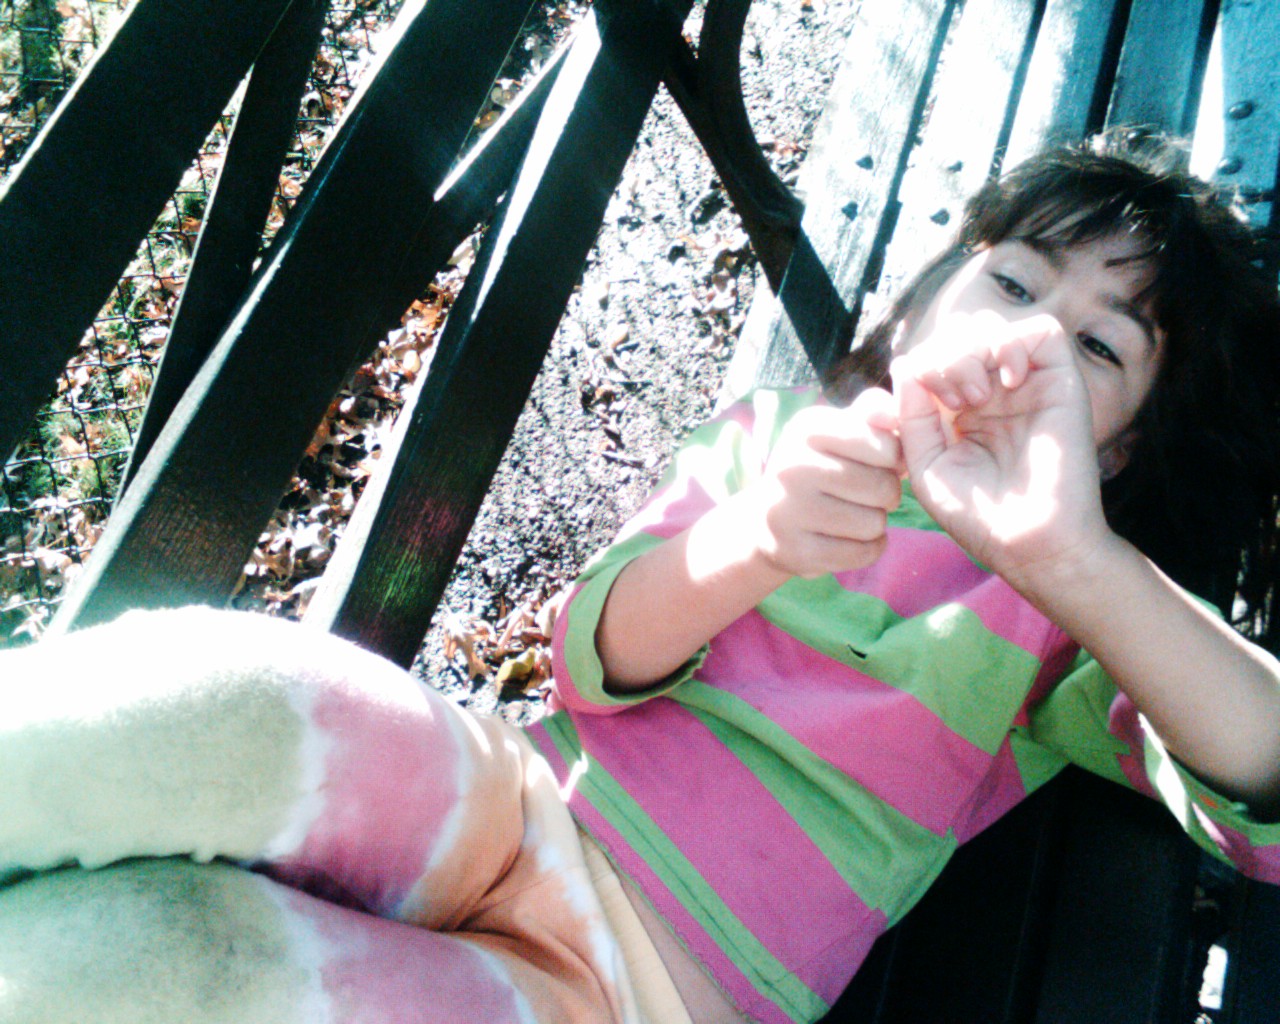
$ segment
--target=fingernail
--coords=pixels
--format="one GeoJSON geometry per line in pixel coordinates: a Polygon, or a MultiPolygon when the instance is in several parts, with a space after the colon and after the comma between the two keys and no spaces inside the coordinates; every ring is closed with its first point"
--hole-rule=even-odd
{"type": "Polygon", "coordinates": [[[979,405],[985,402],[987,395],[977,384],[966,384],[961,387],[963,392],[970,404],[979,405]]]}

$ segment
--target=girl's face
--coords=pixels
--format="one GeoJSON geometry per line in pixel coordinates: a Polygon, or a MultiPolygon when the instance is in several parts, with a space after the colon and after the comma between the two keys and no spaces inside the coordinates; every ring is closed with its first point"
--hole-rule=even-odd
{"type": "Polygon", "coordinates": [[[945,283],[917,323],[908,326],[895,355],[946,326],[947,318],[991,310],[1010,324],[1041,314],[1052,315],[1070,340],[1090,398],[1095,444],[1112,471],[1122,468],[1126,448],[1132,437],[1129,428],[1156,380],[1164,349],[1164,335],[1138,297],[1151,280],[1151,268],[1145,261],[1131,259],[1141,252],[1141,239],[1123,233],[1068,248],[1010,239],[976,253],[945,283]]]}

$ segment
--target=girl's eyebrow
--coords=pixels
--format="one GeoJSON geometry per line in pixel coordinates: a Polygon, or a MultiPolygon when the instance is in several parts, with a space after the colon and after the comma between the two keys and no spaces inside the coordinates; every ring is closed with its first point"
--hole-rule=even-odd
{"type": "Polygon", "coordinates": [[[1044,259],[1054,270],[1059,271],[1063,270],[1066,264],[1066,259],[1063,253],[1063,246],[1039,237],[1029,236],[1027,237],[1016,237],[1012,240],[1025,246],[1044,259]]]}
{"type": "Polygon", "coordinates": [[[1108,293],[1101,296],[1103,302],[1106,307],[1130,319],[1142,332],[1146,340],[1148,349],[1153,351],[1156,347],[1157,343],[1154,323],[1137,305],[1130,300],[1113,294],[1108,293]]]}

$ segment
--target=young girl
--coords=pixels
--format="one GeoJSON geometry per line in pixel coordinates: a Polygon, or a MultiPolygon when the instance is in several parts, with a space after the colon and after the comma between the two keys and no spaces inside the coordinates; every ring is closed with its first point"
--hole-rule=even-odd
{"type": "Polygon", "coordinates": [[[1251,266],[1246,232],[1192,180],[1108,140],[1091,151],[1049,153],[985,188],[971,203],[957,242],[909,287],[885,325],[831,377],[830,393],[858,396],[844,409],[814,391],[761,392],[691,437],[653,500],[577,583],[556,628],[556,712],[525,733],[462,713],[373,656],[285,623],[205,611],[140,615],[0,659],[0,913],[0,1021],[816,1021],[841,992],[875,938],[917,900],[955,849],[1071,761],[1166,801],[1196,841],[1260,879],[1280,879],[1280,665],[1181,589],[1205,593],[1247,630],[1270,636],[1276,522],[1279,313],[1273,287],[1251,266]]]}

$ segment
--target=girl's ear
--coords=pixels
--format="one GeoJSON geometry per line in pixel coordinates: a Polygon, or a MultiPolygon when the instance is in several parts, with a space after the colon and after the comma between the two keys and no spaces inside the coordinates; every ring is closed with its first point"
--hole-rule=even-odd
{"type": "Polygon", "coordinates": [[[1111,480],[1124,470],[1128,463],[1132,449],[1138,438],[1137,430],[1129,429],[1118,438],[1098,453],[1098,462],[1101,479],[1104,482],[1111,480]]]}

